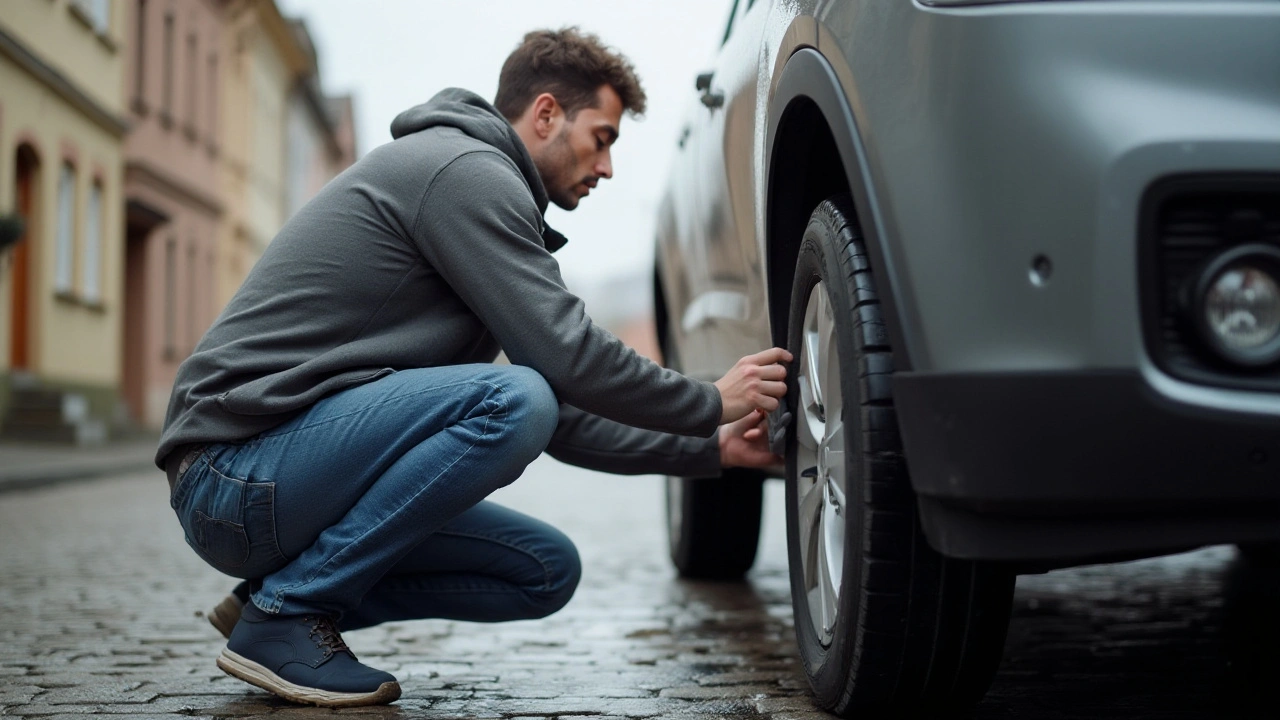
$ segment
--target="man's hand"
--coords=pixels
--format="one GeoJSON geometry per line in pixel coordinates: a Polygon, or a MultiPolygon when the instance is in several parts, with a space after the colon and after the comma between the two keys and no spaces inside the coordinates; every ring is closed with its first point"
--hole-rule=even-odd
{"type": "Polygon", "coordinates": [[[783,464],[784,459],[770,449],[769,435],[764,424],[768,415],[763,410],[757,410],[732,423],[719,427],[719,444],[722,467],[761,468],[774,467],[783,464]]]}
{"type": "Polygon", "coordinates": [[[755,409],[771,412],[779,406],[779,399],[786,395],[786,368],[780,363],[789,362],[793,359],[791,353],[781,348],[773,348],[742,358],[715,384],[721,395],[723,408],[720,424],[732,423],[745,417],[755,409]]]}

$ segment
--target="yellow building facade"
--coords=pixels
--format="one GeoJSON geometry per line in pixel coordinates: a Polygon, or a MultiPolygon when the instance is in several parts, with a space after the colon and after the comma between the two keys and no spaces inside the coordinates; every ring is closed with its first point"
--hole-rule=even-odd
{"type": "Polygon", "coordinates": [[[224,77],[221,125],[223,132],[223,158],[220,187],[224,205],[224,220],[220,233],[220,307],[228,302],[286,219],[286,107],[299,77],[311,71],[312,61],[298,45],[288,24],[272,0],[239,0],[229,5],[228,45],[231,49],[231,66],[224,77]]]}
{"type": "Polygon", "coordinates": [[[5,435],[90,441],[103,437],[116,409],[122,362],[123,202],[124,73],[125,9],[121,0],[8,0],[0,13],[0,213],[21,215],[26,229],[23,240],[0,255],[0,409],[5,435]]]}

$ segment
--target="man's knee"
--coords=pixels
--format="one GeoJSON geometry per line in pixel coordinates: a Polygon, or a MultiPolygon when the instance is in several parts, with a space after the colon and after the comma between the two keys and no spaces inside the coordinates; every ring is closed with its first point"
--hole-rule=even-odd
{"type": "Polygon", "coordinates": [[[559,421],[559,402],[546,380],[537,371],[521,366],[512,366],[503,388],[509,404],[509,411],[520,437],[527,443],[533,456],[541,453],[549,443],[559,421]]]}
{"type": "Polygon", "coordinates": [[[567,537],[561,535],[552,552],[543,559],[547,575],[543,586],[529,591],[535,606],[534,618],[539,618],[548,616],[560,610],[567,604],[574,594],[581,578],[581,561],[575,546],[567,537]]]}

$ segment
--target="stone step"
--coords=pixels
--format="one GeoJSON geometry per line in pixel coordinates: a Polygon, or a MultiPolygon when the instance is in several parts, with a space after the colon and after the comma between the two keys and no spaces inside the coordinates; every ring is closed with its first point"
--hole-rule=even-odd
{"type": "Polygon", "coordinates": [[[63,399],[64,393],[55,390],[27,388],[16,388],[11,391],[9,403],[11,410],[39,410],[48,409],[57,411],[61,413],[63,405],[63,399]]]}
{"type": "Polygon", "coordinates": [[[0,432],[6,439],[28,441],[73,444],[79,442],[80,432],[76,425],[64,424],[29,423],[11,418],[4,423],[3,428],[0,432]]]}

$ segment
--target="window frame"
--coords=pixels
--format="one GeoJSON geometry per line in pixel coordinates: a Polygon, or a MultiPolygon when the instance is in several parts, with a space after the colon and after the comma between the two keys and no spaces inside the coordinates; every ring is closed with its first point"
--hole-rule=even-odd
{"type": "Polygon", "coordinates": [[[85,213],[85,219],[81,226],[80,264],[81,268],[81,297],[87,304],[99,305],[103,302],[102,283],[104,235],[105,189],[101,180],[95,178],[90,187],[85,213]]]}
{"type": "Polygon", "coordinates": [[[73,295],[75,289],[76,243],[77,170],[73,162],[66,160],[60,165],[56,203],[56,225],[54,241],[54,291],[56,295],[65,296],[73,295]]]}

